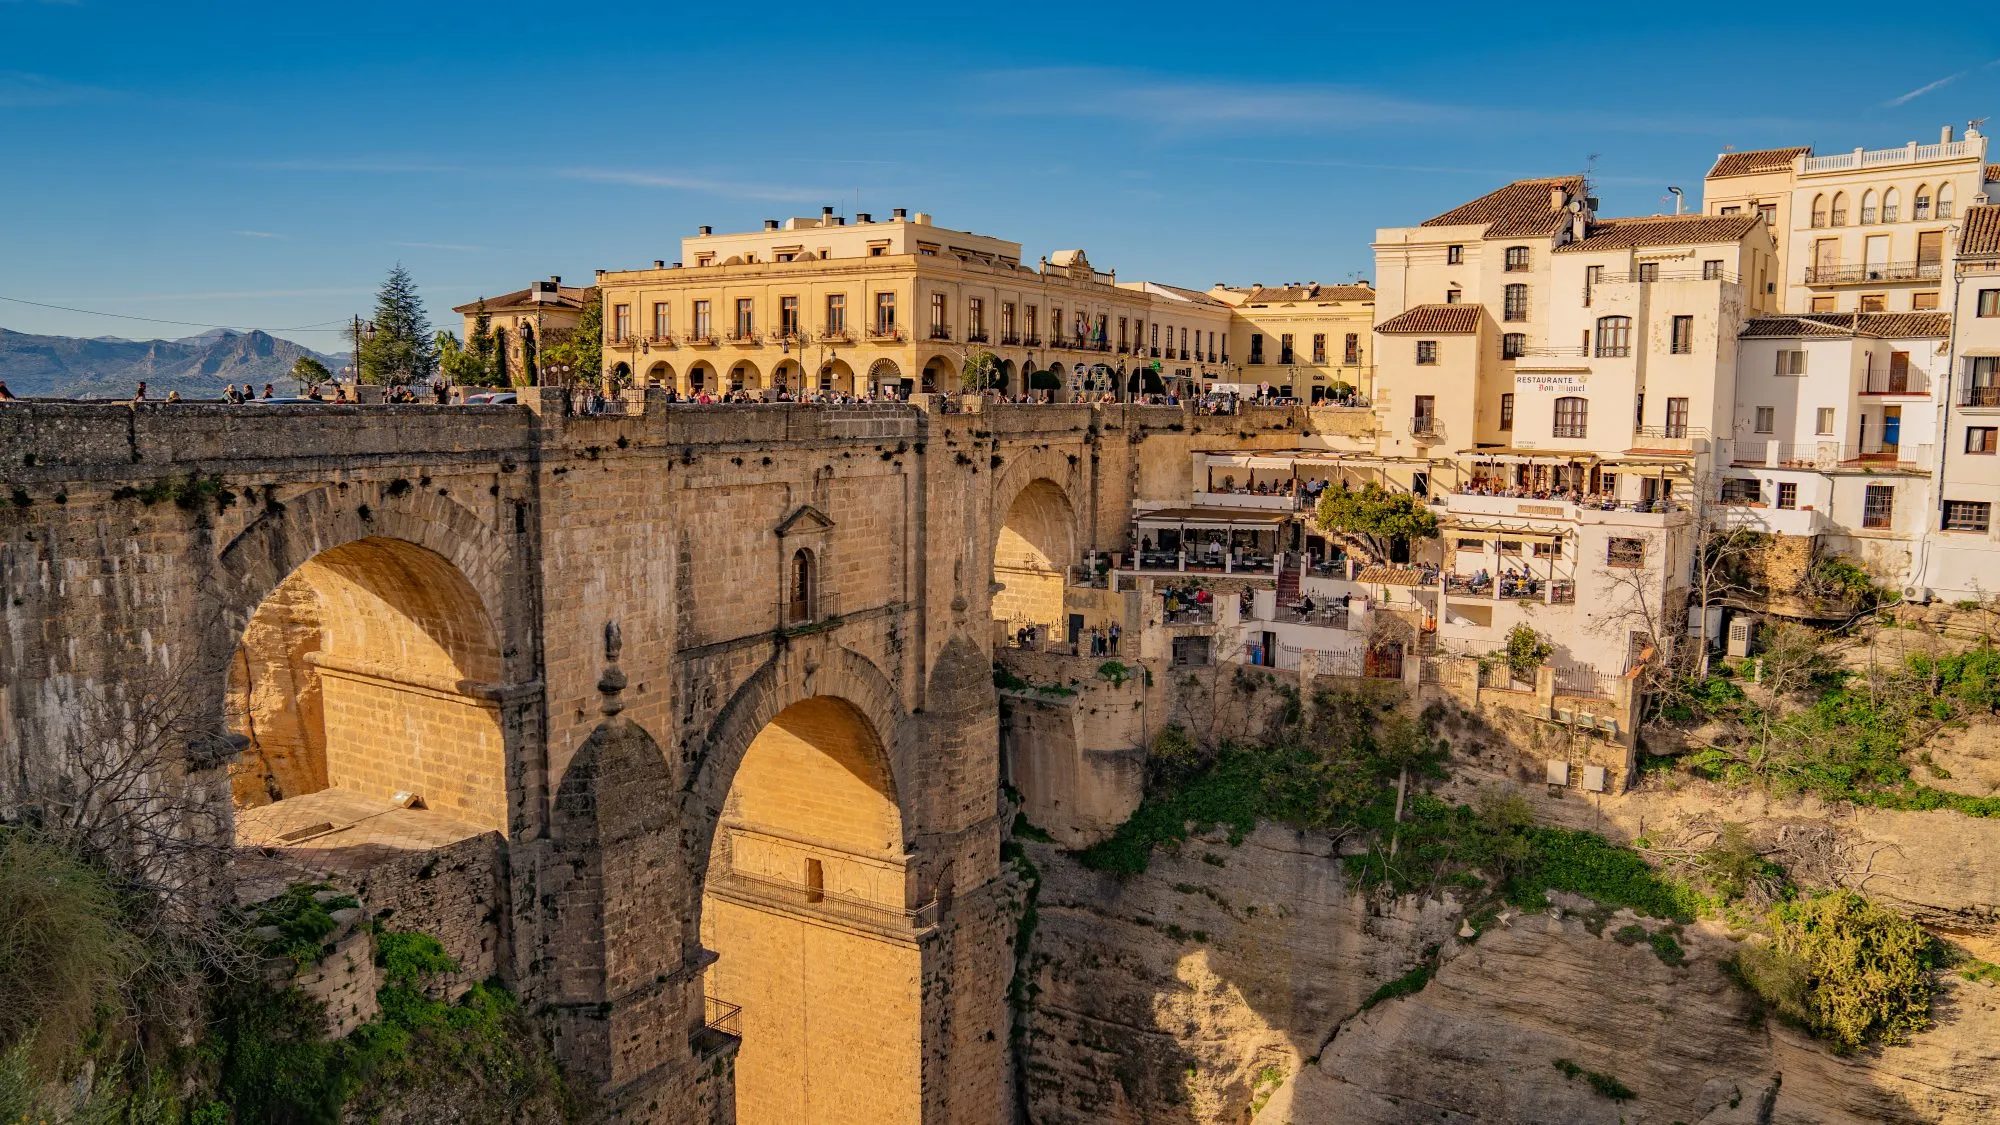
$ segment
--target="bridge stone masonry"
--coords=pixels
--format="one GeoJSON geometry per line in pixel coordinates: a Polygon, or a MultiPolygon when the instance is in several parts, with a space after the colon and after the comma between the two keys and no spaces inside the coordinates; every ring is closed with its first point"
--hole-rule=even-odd
{"type": "MultiPolygon", "coordinates": [[[[1190,413],[1161,407],[984,405],[694,407],[635,394],[618,414],[571,416],[560,394],[525,388],[522,407],[12,404],[0,409],[0,572],[7,590],[0,641],[0,816],[138,761],[159,804],[185,812],[179,831],[234,845],[214,898],[252,901],[302,878],[354,886],[385,925],[439,933],[471,980],[495,973],[553,1019],[558,1055],[629,1121],[997,1123],[1013,1119],[1007,988],[1014,970],[1014,888],[1000,858],[1002,812],[992,619],[1011,540],[1067,567],[1084,549],[1123,547],[1145,439],[1169,442],[1146,462],[1186,468],[1190,413]]],[[[1304,429],[1302,410],[1231,418],[1210,444],[1304,429]]]]}

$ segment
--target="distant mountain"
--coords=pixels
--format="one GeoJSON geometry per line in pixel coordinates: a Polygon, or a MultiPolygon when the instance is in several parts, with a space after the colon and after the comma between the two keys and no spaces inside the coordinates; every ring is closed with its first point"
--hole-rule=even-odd
{"type": "Polygon", "coordinates": [[[123,398],[129,395],[140,380],[149,383],[149,396],[161,399],[175,389],[188,398],[216,398],[229,383],[278,384],[282,392],[292,390],[288,375],[297,357],[312,355],[334,372],[349,362],[348,355],[320,353],[261,331],[239,332],[220,329],[177,340],[132,341],[109,337],[90,339],[17,333],[0,328],[0,378],[17,397],[123,398]]]}

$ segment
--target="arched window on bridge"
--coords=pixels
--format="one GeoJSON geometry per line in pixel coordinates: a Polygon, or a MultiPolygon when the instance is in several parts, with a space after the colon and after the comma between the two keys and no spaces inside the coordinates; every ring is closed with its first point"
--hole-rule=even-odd
{"type": "Polygon", "coordinates": [[[816,571],[814,554],[810,549],[801,547],[792,556],[788,577],[785,616],[787,624],[802,624],[814,620],[816,571]]]}

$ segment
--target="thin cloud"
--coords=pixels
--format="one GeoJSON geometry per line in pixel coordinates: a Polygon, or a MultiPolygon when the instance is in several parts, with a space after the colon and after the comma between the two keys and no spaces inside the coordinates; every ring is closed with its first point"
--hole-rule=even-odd
{"type": "Polygon", "coordinates": [[[675,173],[591,168],[573,168],[558,171],[554,174],[564,179],[686,191],[717,196],[787,202],[809,201],[841,194],[828,189],[776,184],[733,182],[675,173]]]}
{"type": "Polygon", "coordinates": [[[396,241],[388,244],[395,247],[469,253],[482,251],[483,247],[472,245],[422,241],[396,241]]]}
{"type": "Polygon", "coordinates": [[[454,165],[422,160],[411,160],[388,157],[357,157],[353,158],[309,158],[252,162],[244,166],[258,170],[317,173],[421,174],[465,173],[468,169],[454,165]]]}
{"type": "Polygon", "coordinates": [[[62,300],[103,304],[114,304],[122,302],[160,301],[165,302],[339,296],[376,293],[376,289],[365,287],[326,288],[276,289],[196,292],[174,292],[128,295],[96,295],[84,297],[67,297],[62,300]]]}
{"type": "Polygon", "coordinates": [[[1917,98],[1941,88],[1963,76],[1963,71],[1936,80],[1884,102],[1885,107],[1899,107],[1917,98]]]}
{"type": "Polygon", "coordinates": [[[12,70],[0,70],[0,108],[43,108],[105,102],[114,96],[111,91],[92,86],[61,81],[47,76],[12,70]]]}
{"type": "Polygon", "coordinates": [[[230,232],[237,236],[254,239],[279,239],[285,236],[274,232],[242,229],[230,232]]]}

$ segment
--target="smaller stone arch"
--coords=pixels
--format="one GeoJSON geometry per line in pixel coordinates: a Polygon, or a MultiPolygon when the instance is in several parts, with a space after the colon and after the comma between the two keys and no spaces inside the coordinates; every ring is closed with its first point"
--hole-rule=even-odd
{"type": "Polygon", "coordinates": [[[764,384],[761,372],[756,363],[748,359],[739,359],[730,364],[724,389],[732,393],[737,391],[754,392],[761,390],[764,384]]]}
{"type": "Polygon", "coordinates": [[[775,390],[782,390],[796,392],[805,389],[800,376],[800,365],[794,360],[782,360],[773,368],[771,376],[771,387],[775,390]]]}
{"type": "Polygon", "coordinates": [[[814,390],[831,394],[856,394],[854,369],[844,360],[836,358],[820,365],[814,390]]]}
{"type": "Polygon", "coordinates": [[[683,393],[694,395],[705,391],[712,394],[717,392],[719,388],[717,376],[714,366],[706,360],[700,360],[690,365],[686,373],[686,384],[682,389],[683,393]]]}
{"type": "Polygon", "coordinates": [[[952,393],[958,391],[956,366],[950,357],[940,353],[933,355],[924,361],[921,372],[920,390],[924,393],[952,393]]]}
{"type": "Polygon", "coordinates": [[[647,386],[657,386],[671,388],[675,386],[675,375],[673,367],[665,361],[657,361],[650,366],[646,375],[647,386]]]}
{"type": "Polygon", "coordinates": [[[904,380],[899,367],[893,360],[885,358],[875,360],[870,366],[866,381],[866,392],[871,393],[879,393],[885,391],[899,391],[904,380]]]}

